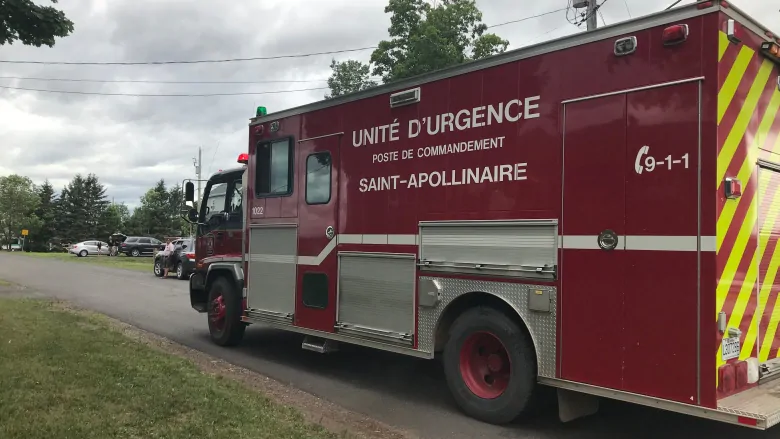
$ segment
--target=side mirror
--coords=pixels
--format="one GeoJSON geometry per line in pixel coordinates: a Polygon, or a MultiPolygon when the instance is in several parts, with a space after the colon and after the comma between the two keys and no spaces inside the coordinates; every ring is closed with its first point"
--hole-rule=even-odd
{"type": "Polygon", "coordinates": [[[187,248],[187,246],[188,245],[184,244],[181,246],[181,250],[182,248],[183,250],[187,248]]]}
{"type": "Polygon", "coordinates": [[[185,202],[194,202],[194,184],[190,181],[188,181],[185,185],[185,202]]]}
{"type": "Polygon", "coordinates": [[[189,222],[194,223],[196,223],[198,220],[198,213],[194,208],[190,208],[187,214],[189,222]]]}

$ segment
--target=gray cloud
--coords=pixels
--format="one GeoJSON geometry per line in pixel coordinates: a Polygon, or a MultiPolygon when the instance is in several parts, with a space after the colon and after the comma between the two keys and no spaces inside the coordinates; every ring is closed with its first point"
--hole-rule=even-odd
{"type": "MultiPolygon", "coordinates": [[[[235,165],[235,157],[247,148],[247,121],[259,104],[276,111],[321,99],[326,90],[265,95],[185,98],[95,96],[0,90],[0,174],[22,173],[40,182],[48,178],[58,190],[76,173],[96,173],[107,186],[110,197],[136,206],[139,197],[162,177],[172,184],[193,176],[192,157],[197,155],[197,147],[202,145],[204,172],[235,165]]],[[[383,12],[387,0],[330,0],[266,0],[259,2],[144,0],[63,0],[58,4],[76,24],[74,34],[58,41],[54,48],[34,48],[17,44],[3,47],[3,58],[72,61],[147,61],[269,56],[372,46],[387,36],[390,17],[383,12]]],[[[325,56],[235,63],[150,66],[112,66],[0,65],[0,76],[51,77],[128,80],[320,80],[328,77],[330,56],[325,56]]],[[[325,86],[325,82],[239,85],[76,83],[0,79],[0,85],[61,90],[126,93],[193,93],[289,90],[325,86]]],[[[511,42],[511,49],[578,32],[561,13],[491,29],[511,42]]],[[[564,7],[565,1],[539,1],[519,7],[517,0],[478,0],[487,24],[495,24],[564,7]]],[[[740,0],[738,6],[780,32],[780,13],[764,0],[740,0]]],[[[601,10],[608,25],[629,19],[624,0],[610,0],[601,10]]],[[[627,1],[634,17],[659,11],[673,0],[627,1]]],[[[370,51],[333,55],[337,59],[369,59],[370,51]]]]}

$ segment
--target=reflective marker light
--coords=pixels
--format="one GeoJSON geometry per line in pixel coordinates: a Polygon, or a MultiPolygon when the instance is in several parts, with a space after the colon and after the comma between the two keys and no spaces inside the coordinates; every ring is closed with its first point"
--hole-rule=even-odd
{"type": "Polygon", "coordinates": [[[241,153],[239,156],[237,161],[238,163],[247,164],[249,160],[249,155],[246,153],[241,153]]]}
{"type": "Polygon", "coordinates": [[[739,198],[742,194],[742,185],[740,180],[728,176],[725,180],[725,194],[728,199],[734,199],[739,198]]]}
{"type": "Polygon", "coordinates": [[[761,50],[762,54],[776,63],[780,64],[780,47],[777,43],[771,42],[764,42],[761,46],[761,50]]]}
{"type": "Polygon", "coordinates": [[[678,24],[665,28],[662,35],[662,40],[664,45],[673,45],[681,43],[687,40],[689,33],[689,29],[687,24],[678,24]]]}
{"type": "Polygon", "coordinates": [[[262,106],[258,106],[256,110],[256,117],[264,116],[267,115],[267,111],[266,107],[262,106]]]}
{"type": "Polygon", "coordinates": [[[614,44],[614,54],[617,56],[624,56],[635,52],[637,48],[637,39],[634,35],[616,40],[614,44]]]}
{"type": "Polygon", "coordinates": [[[740,28],[737,23],[734,19],[728,19],[726,25],[726,34],[729,41],[735,44],[738,44],[742,41],[739,37],[740,28]]]}

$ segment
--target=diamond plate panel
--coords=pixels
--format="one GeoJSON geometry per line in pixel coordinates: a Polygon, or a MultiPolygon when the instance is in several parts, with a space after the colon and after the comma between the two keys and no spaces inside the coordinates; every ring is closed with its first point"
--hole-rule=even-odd
{"type": "Polygon", "coordinates": [[[555,287],[510,283],[423,276],[419,279],[432,280],[440,287],[439,303],[434,307],[419,307],[418,336],[418,350],[432,354],[434,350],[436,326],[443,312],[449,304],[462,295],[474,292],[480,292],[492,294],[502,299],[515,309],[529,329],[537,354],[539,376],[555,378],[556,368],[556,347],[557,291],[555,287]],[[547,313],[535,312],[528,309],[529,294],[533,290],[544,290],[548,292],[551,300],[551,311],[547,313]]]}

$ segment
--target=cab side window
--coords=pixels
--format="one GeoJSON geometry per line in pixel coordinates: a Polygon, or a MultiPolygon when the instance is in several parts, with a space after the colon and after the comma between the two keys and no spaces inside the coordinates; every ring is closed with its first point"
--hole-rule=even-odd
{"type": "Polygon", "coordinates": [[[292,193],[292,161],[293,151],[291,139],[287,138],[265,143],[257,144],[255,193],[257,197],[271,197],[288,195],[292,193]]]}
{"type": "Polygon", "coordinates": [[[208,192],[205,196],[205,200],[202,208],[204,225],[200,226],[202,235],[220,227],[223,221],[221,215],[226,209],[226,202],[228,187],[227,182],[219,182],[213,184],[209,187],[208,192]]]}
{"type": "Polygon", "coordinates": [[[242,179],[237,177],[230,186],[230,193],[231,195],[228,199],[228,208],[229,215],[228,224],[226,224],[226,228],[235,228],[239,229],[242,227],[243,213],[243,194],[242,179]]]}

